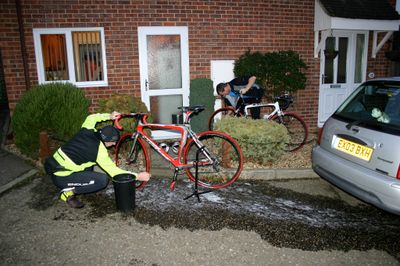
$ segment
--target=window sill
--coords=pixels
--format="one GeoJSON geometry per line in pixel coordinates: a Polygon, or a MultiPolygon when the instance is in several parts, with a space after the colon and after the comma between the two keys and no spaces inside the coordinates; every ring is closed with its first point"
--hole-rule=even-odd
{"type": "Polygon", "coordinates": [[[58,83],[70,83],[74,85],[79,88],[85,88],[102,87],[106,87],[108,86],[108,82],[107,81],[89,82],[73,82],[66,80],[59,80],[55,81],[46,81],[39,84],[58,83]]]}

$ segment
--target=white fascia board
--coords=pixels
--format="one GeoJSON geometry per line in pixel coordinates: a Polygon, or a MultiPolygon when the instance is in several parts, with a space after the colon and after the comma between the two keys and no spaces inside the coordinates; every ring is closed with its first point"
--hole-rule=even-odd
{"type": "Polygon", "coordinates": [[[331,19],[331,28],[334,29],[357,30],[380,31],[395,31],[399,30],[400,20],[380,20],[358,19],[353,19],[333,17],[331,19]]]}

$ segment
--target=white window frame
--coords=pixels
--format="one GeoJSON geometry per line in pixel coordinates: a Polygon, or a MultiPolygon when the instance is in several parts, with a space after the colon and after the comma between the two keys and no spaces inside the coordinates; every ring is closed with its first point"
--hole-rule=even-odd
{"type": "Polygon", "coordinates": [[[42,84],[58,82],[68,82],[82,88],[87,87],[97,87],[108,86],[107,66],[106,59],[105,47],[104,28],[100,27],[90,27],[88,28],[41,28],[33,29],[33,33],[35,53],[37,69],[38,76],[38,80],[39,84],[42,84]],[[75,66],[74,62],[73,51],[72,32],[79,32],[79,31],[83,32],[90,31],[96,31],[100,32],[100,37],[102,50],[103,68],[103,81],[84,81],[82,82],[76,81],[75,70],[75,66]],[[42,51],[41,38],[39,37],[43,34],[65,34],[68,68],[69,80],[55,81],[46,81],[45,76],[45,72],[42,51]]]}

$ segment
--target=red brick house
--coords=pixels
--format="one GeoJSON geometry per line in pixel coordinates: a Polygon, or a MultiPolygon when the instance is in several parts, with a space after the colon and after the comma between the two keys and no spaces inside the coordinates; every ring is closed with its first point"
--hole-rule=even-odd
{"type": "Polygon", "coordinates": [[[297,93],[295,109],[304,117],[312,129],[321,126],[327,117],[348,94],[361,82],[369,78],[400,74],[398,61],[389,60],[386,55],[393,50],[400,50],[398,33],[400,22],[395,0],[271,0],[191,1],[79,0],[2,0],[0,4],[1,35],[0,50],[9,107],[12,111],[23,92],[35,84],[65,80],[76,84],[91,99],[93,108],[100,99],[115,93],[121,93],[139,96],[151,110],[154,102],[163,110],[159,114],[161,121],[170,118],[177,105],[188,104],[189,84],[192,78],[209,78],[216,82],[229,79],[232,74],[232,62],[247,50],[264,52],[284,50],[295,50],[307,64],[307,88],[297,93]],[[323,52],[329,48],[339,51],[336,58],[328,58],[323,52]]]}

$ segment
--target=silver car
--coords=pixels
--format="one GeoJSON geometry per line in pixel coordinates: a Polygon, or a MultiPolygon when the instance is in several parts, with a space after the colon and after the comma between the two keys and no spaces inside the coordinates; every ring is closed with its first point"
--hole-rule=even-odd
{"type": "Polygon", "coordinates": [[[344,102],[326,122],[319,133],[317,145],[313,148],[312,157],[313,170],[320,176],[350,194],[389,212],[400,215],[400,77],[371,80],[360,85],[344,102]]]}

